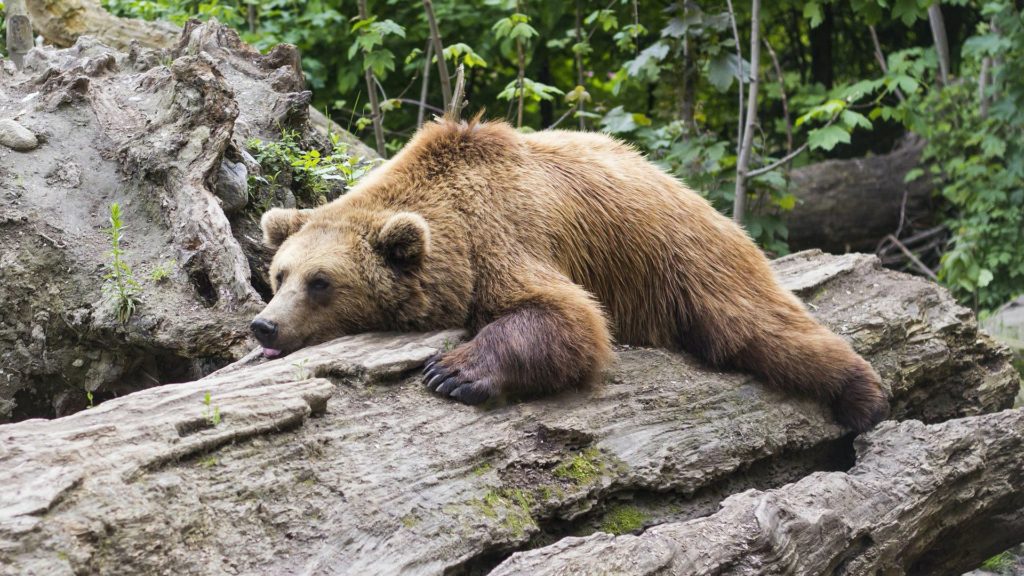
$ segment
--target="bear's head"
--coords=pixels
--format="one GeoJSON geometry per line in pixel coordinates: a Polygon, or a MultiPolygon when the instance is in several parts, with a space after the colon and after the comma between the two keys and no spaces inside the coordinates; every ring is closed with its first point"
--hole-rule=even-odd
{"type": "Polygon", "coordinates": [[[302,347],[343,335],[369,331],[402,330],[416,327],[416,319],[422,317],[430,301],[423,289],[424,263],[431,249],[430,226],[422,216],[411,212],[383,212],[360,210],[340,210],[324,207],[316,210],[272,209],[265,213],[261,221],[266,245],[278,249],[269,268],[274,297],[251,324],[252,331],[268,357],[286,354],[302,347]]]}

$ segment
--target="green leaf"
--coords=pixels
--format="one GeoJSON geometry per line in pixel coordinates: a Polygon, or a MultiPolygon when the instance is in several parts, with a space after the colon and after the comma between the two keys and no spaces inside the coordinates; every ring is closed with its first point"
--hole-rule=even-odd
{"type": "Polygon", "coordinates": [[[512,40],[517,39],[527,40],[538,35],[538,31],[527,23],[518,23],[510,30],[509,36],[512,40]]]}
{"type": "Polygon", "coordinates": [[[808,144],[811,149],[821,149],[827,151],[831,151],[838,143],[850,143],[850,134],[840,126],[831,125],[809,131],[808,137],[808,144]]]}
{"type": "Polygon", "coordinates": [[[803,16],[809,20],[811,28],[817,28],[823,21],[823,10],[821,4],[818,2],[807,2],[803,8],[803,16]]]}
{"type": "Polygon", "coordinates": [[[738,56],[732,52],[722,51],[712,57],[708,62],[708,80],[721,92],[728,90],[732,83],[733,79],[741,77],[745,80],[749,77],[749,63],[744,60],[740,60],[738,56]]]}
{"type": "Polygon", "coordinates": [[[374,30],[383,36],[393,34],[403,38],[405,37],[405,28],[389,19],[382,21],[374,24],[373,26],[374,30]]]}
{"type": "Polygon", "coordinates": [[[979,273],[977,283],[978,288],[984,288],[990,284],[994,278],[993,273],[987,269],[982,269],[979,273]]]}
{"type": "Polygon", "coordinates": [[[890,91],[895,87],[907,94],[916,92],[919,85],[916,79],[906,74],[896,74],[889,78],[887,78],[885,82],[890,91]]]}
{"type": "Polygon", "coordinates": [[[918,179],[924,174],[924,170],[921,168],[913,168],[907,172],[907,173],[904,177],[904,182],[908,183],[918,179]]]}
{"type": "Polygon", "coordinates": [[[580,101],[585,103],[591,101],[591,96],[582,85],[577,85],[576,87],[565,95],[565,102],[569,103],[573,103],[580,101]]]}
{"type": "Polygon", "coordinates": [[[778,200],[777,204],[782,210],[787,211],[791,211],[795,208],[796,202],[796,196],[790,194],[786,194],[778,200]]]}
{"type": "Polygon", "coordinates": [[[405,57],[404,62],[407,66],[414,61],[421,53],[422,55],[422,50],[418,48],[415,48],[405,57]]]}
{"type": "Polygon", "coordinates": [[[376,21],[376,17],[373,16],[368,18],[359,20],[355,22],[352,26],[350,30],[352,33],[357,32],[363,28],[368,27],[376,21]]]}
{"type": "Polygon", "coordinates": [[[871,122],[863,115],[857,112],[847,109],[842,111],[840,116],[844,125],[851,131],[857,127],[861,127],[870,130],[872,126],[871,122]]]}
{"type": "Polygon", "coordinates": [[[477,67],[485,68],[487,65],[486,61],[475,52],[471,47],[464,43],[455,43],[444,48],[444,56],[446,60],[451,60],[457,64],[460,61],[470,68],[477,67]]]}
{"type": "Polygon", "coordinates": [[[864,96],[874,92],[884,85],[884,81],[880,78],[875,80],[862,80],[846,88],[842,93],[842,97],[848,101],[852,102],[858,100],[864,96]]]}
{"type": "Polygon", "coordinates": [[[585,18],[584,23],[589,26],[593,24],[596,21],[605,32],[618,28],[618,21],[614,11],[614,10],[608,9],[594,11],[585,18]]]}
{"type": "Polygon", "coordinates": [[[986,134],[981,142],[981,147],[987,157],[1003,158],[1007,145],[1005,141],[994,135],[990,134],[986,134]]]}
{"type": "Polygon", "coordinates": [[[631,132],[639,127],[634,119],[634,115],[625,111],[622,105],[620,105],[607,112],[601,122],[602,130],[611,134],[621,134],[631,132]]]}
{"type": "Polygon", "coordinates": [[[923,8],[917,0],[895,0],[892,11],[893,17],[901,19],[904,25],[909,26],[913,25],[916,20],[925,17],[927,6],[930,2],[925,3],[923,8]]]}
{"type": "Polygon", "coordinates": [[[375,75],[382,78],[386,76],[387,71],[395,69],[394,56],[388,49],[380,49],[364,55],[363,70],[371,69],[375,75]]]}

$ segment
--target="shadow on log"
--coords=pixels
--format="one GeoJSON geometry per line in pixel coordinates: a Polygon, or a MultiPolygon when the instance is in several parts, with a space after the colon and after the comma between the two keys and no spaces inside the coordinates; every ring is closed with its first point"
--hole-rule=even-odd
{"type": "MultiPolygon", "coordinates": [[[[1006,351],[978,330],[972,315],[933,283],[881,269],[874,257],[808,252],[772,263],[783,284],[800,294],[820,320],[845,337],[873,364],[893,391],[893,419],[926,421],[885,424],[856,445],[822,405],[768,390],[744,374],[710,371],[686,356],[655,349],[622,348],[604,384],[585,392],[485,409],[451,403],[426,391],[416,374],[426,357],[460,339],[460,332],[413,335],[368,334],[338,339],[268,362],[254,354],[199,381],[144,390],[65,418],[0,427],[0,571],[6,574],[284,573],[486,573],[517,551],[537,549],[500,567],[506,573],[531,573],[533,558],[557,558],[581,546],[649,546],[662,564],[686,561],[672,530],[700,530],[684,544],[713,552],[706,562],[737,552],[721,543],[740,542],[799,573],[818,574],[817,567],[869,567],[901,553],[913,563],[918,547],[950,535],[940,529],[999,522],[1007,538],[1023,537],[1007,512],[1022,505],[1020,446],[1024,419],[1019,411],[939,423],[1007,408],[1020,384],[1006,351]],[[638,538],[563,540],[600,530],[647,531],[638,538]],[[806,536],[823,527],[827,543],[806,536]]],[[[985,540],[978,548],[932,558],[931,573],[947,573],[996,545],[985,540]]]]}

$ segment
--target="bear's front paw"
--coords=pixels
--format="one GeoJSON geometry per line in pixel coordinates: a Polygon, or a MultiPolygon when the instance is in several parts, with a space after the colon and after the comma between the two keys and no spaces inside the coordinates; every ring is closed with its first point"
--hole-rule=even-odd
{"type": "Polygon", "coordinates": [[[441,395],[450,397],[466,404],[474,405],[483,403],[497,395],[495,388],[489,378],[479,378],[475,377],[476,370],[466,362],[457,359],[451,354],[443,355],[439,353],[429,359],[425,364],[423,380],[428,389],[441,395]]]}

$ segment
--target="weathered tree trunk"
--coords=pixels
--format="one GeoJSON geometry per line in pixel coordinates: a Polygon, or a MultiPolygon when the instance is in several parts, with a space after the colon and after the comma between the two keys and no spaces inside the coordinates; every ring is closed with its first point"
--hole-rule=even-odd
{"type": "MultiPolygon", "coordinates": [[[[145,390],[63,419],[0,425],[0,572],[11,574],[265,573],[360,574],[487,572],[517,550],[535,548],[564,573],[578,573],[563,555],[578,546],[608,546],[608,571],[600,554],[591,556],[582,573],[617,572],[615,562],[632,547],[639,567],[653,549],[669,567],[692,558],[678,549],[710,551],[696,559],[708,564],[731,553],[741,568],[746,557],[732,543],[799,574],[816,574],[821,566],[881,567],[887,558],[920,558],[920,548],[987,521],[1012,540],[1024,526],[1007,514],[1024,506],[1020,454],[1024,418],[1018,411],[927,426],[915,422],[887,423],[860,444],[857,464],[852,439],[820,404],[768,390],[746,375],[708,370],[684,355],[644,348],[623,348],[604,383],[588,391],[484,409],[452,403],[426,392],[416,374],[425,358],[460,339],[458,331],[428,335],[365,335],[344,338],[267,362],[253,355],[202,380],[145,390]],[[599,537],[541,548],[568,535],[585,535],[596,529],[627,531],[660,524],[635,539],[599,537]]],[[[932,283],[880,268],[872,256],[801,253],[774,262],[780,281],[803,297],[816,316],[850,341],[874,365],[893,392],[893,418],[935,422],[1005,409],[1020,384],[1006,353],[978,331],[973,316],[932,283]]],[[[933,556],[927,568],[943,574],[998,545],[981,537],[979,547],[933,556]]],[[[537,555],[517,556],[500,570],[525,573],[537,555]]]]}
{"type": "Polygon", "coordinates": [[[0,144],[0,375],[0,422],[28,417],[61,415],[86,407],[88,392],[100,400],[163,382],[192,380],[244,354],[248,345],[247,323],[262,304],[253,284],[264,285],[269,254],[260,247],[258,222],[262,207],[249,200],[248,177],[261,169],[246,149],[248,139],[278,140],[282,129],[296,130],[304,146],[327,150],[330,146],[312,127],[307,116],[309,99],[295,47],[283,45],[264,55],[242,43],[234,32],[215,23],[191,22],[173,47],[156,51],[136,45],[125,54],[82,36],[71,49],[32,48],[20,70],[5,61],[0,68],[0,120],[27,135],[23,145],[0,144]],[[126,326],[115,320],[111,300],[103,285],[111,248],[104,232],[111,202],[120,203],[126,219],[124,255],[141,287],[141,305],[126,326]]]}
{"type": "MultiPolygon", "coordinates": [[[[144,47],[158,49],[171,49],[177,45],[181,36],[181,29],[173,24],[168,22],[115,17],[104,10],[98,0],[26,0],[33,26],[46,42],[59,47],[70,47],[82,36],[91,36],[110,47],[122,51],[130,51],[133,41],[144,47]]],[[[357,138],[311,106],[308,112],[312,125],[322,133],[330,132],[340,137],[358,155],[367,158],[377,158],[378,154],[357,138]]],[[[298,52],[294,51],[294,66],[300,70],[298,52]]]]}
{"type": "Polygon", "coordinates": [[[873,252],[885,235],[897,233],[903,216],[905,229],[909,228],[916,217],[932,215],[932,185],[926,176],[909,183],[903,181],[907,173],[918,166],[924,141],[915,138],[889,154],[846,160],[831,160],[809,165],[792,171],[791,190],[798,199],[797,207],[785,216],[790,246],[795,250],[816,248],[835,253],[854,251],[873,252]]]}

